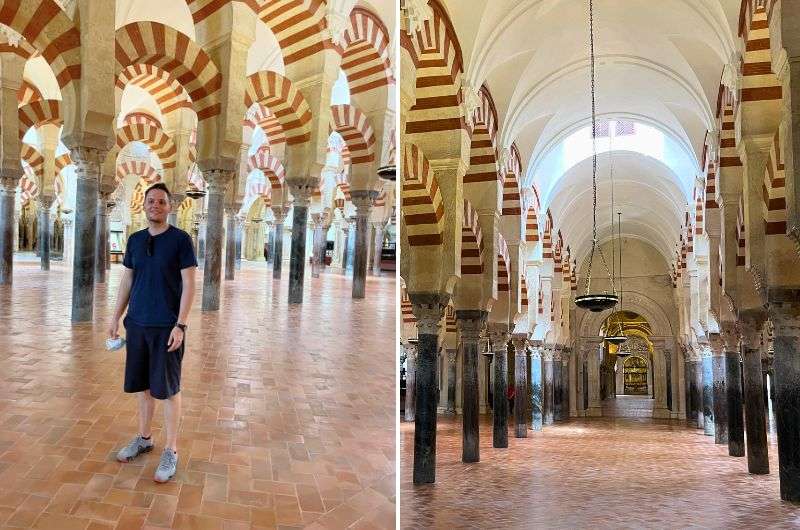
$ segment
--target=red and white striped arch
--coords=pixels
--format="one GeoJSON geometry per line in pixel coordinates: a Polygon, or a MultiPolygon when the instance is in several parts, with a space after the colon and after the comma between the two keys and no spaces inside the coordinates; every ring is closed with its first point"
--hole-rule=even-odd
{"type": "Polygon", "coordinates": [[[552,237],[553,223],[551,211],[547,209],[544,230],[542,236],[542,243],[543,259],[553,259],[553,244],[552,237]]]}
{"type": "Polygon", "coordinates": [[[283,131],[283,128],[273,113],[264,105],[256,103],[249,109],[244,121],[244,127],[249,129],[251,135],[253,129],[259,128],[264,132],[268,144],[273,147],[286,142],[286,137],[283,131]]]}
{"type": "Polygon", "coordinates": [[[512,144],[509,150],[509,156],[504,168],[502,170],[505,175],[503,187],[502,215],[522,215],[522,208],[519,181],[521,174],[522,162],[516,144],[512,144]]]}
{"type": "Polygon", "coordinates": [[[133,175],[145,180],[148,186],[161,180],[161,176],[158,171],[145,161],[127,161],[116,166],[115,178],[117,183],[122,183],[127,176],[133,175]]]}
{"type": "Polygon", "coordinates": [[[496,126],[497,122],[495,108],[488,90],[484,85],[479,92],[481,103],[473,115],[473,127],[471,137],[470,165],[463,180],[465,184],[470,183],[503,181],[503,172],[498,170],[497,152],[495,140],[497,130],[496,126]]]}
{"type": "Polygon", "coordinates": [[[61,101],[52,99],[44,100],[40,99],[19,107],[18,113],[19,121],[19,138],[21,139],[32,126],[37,128],[46,124],[52,124],[60,127],[63,123],[63,118],[61,110],[61,101]]]}
{"type": "Polygon", "coordinates": [[[744,207],[743,197],[740,197],[737,214],[737,243],[738,241],[736,263],[737,267],[744,267],[746,262],[746,254],[747,238],[745,222],[744,207]]]}
{"type": "Polygon", "coordinates": [[[162,123],[157,118],[146,112],[140,111],[135,111],[126,115],[123,119],[123,124],[147,124],[153,127],[162,128],[162,123]]]}
{"type": "Polygon", "coordinates": [[[483,240],[477,212],[469,201],[465,199],[464,204],[464,213],[462,223],[461,271],[461,275],[479,275],[484,272],[483,263],[483,240]]]}
{"type": "Polygon", "coordinates": [[[510,292],[510,256],[507,244],[502,234],[498,232],[497,251],[496,257],[497,261],[497,292],[510,292]]]}
{"type": "Polygon", "coordinates": [[[350,14],[350,25],[343,35],[344,45],[341,67],[347,77],[351,95],[355,95],[394,83],[391,67],[391,53],[389,33],[385,26],[375,14],[359,6],[353,8],[350,14]]]}
{"type": "Polygon", "coordinates": [[[535,206],[531,206],[527,209],[525,224],[525,241],[530,244],[536,244],[539,240],[539,234],[537,214],[535,206]]]}
{"type": "Polygon", "coordinates": [[[353,106],[344,104],[331,106],[331,118],[330,127],[341,135],[345,143],[350,156],[350,161],[352,165],[364,164],[374,162],[375,158],[374,148],[375,144],[374,132],[368,118],[360,110],[353,106]]]}
{"type": "MultiPolygon", "coordinates": [[[[21,107],[35,101],[44,99],[39,89],[32,83],[27,80],[23,79],[22,83],[17,93],[18,106],[21,107]]],[[[0,51],[2,51],[2,47],[0,47],[0,51]]]]}
{"type": "Polygon", "coordinates": [[[403,176],[401,194],[401,209],[410,246],[439,246],[443,243],[444,217],[444,208],[438,183],[428,161],[420,149],[414,144],[406,142],[403,153],[403,176]]]}
{"type": "Polygon", "coordinates": [[[125,86],[129,84],[135,85],[149,93],[153,98],[164,116],[180,108],[193,108],[186,92],[179,82],[170,76],[169,72],[153,65],[137,63],[125,67],[118,75],[115,82],[115,98],[119,107],[125,86]]]}
{"type": "Polygon", "coordinates": [[[22,167],[27,171],[28,167],[30,169],[29,177],[33,179],[35,183],[41,183],[43,178],[44,159],[41,153],[32,145],[25,143],[21,143],[20,160],[25,163],[22,167]],[[24,166],[27,164],[27,168],[24,166]]]}
{"type": "Polygon", "coordinates": [[[453,26],[446,12],[438,0],[428,0],[434,16],[422,24],[418,31],[411,35],[404,31],[399,32],[401,45],[410,55],[416,70],[416,101],[408,113],[405,132],[409,134],[455,130],[459,129],[468,130],[460,104],[461,100],[460,88],[463,71],[463,61],[461,48],[453,26]]]}
{"type": "Polygon", "coordinates": [[[170,169],[176,167],[176,146],[172,140],[161,128],[156,126],[148,120],[139,118],[135,118],[117,130],[116,137],[116,146],[121,150],[129,143],[135,141],[141,142],[148,146],[159,158],[164,169],[170,169]]]}
{"type": "Polygon", "coordinates": [[[141,21],[127,24],[116,31],[116,45],[117,75],[129,66],[136,64],[147,64],[161,69],[169,73],[171,79],[179,82],[184,88],[193,103],[193,107],[200,121],[218,115],[221,109],[219,94],[222,84],[222,77],[215,64],[205,51],[187,36],[169,26],[151,21],[141,21]]]}
{"type": "Polygon", "coordinates": [[[69,151],[55,158],[55,167],[57,176],[61,174],[62,170],[73,163],[70,156],[69,151]]]}
{"type": "Polygon", "coordinates": [[[337,188],[341,189],[344,196],[345,200],[351,201],[350,185],[345,173],[340,173],[336,175],[336,182],[337,188]]]}
{"type": "Polygon", "coordinates": [[[271,155],[268,148],[262,145],[248,160],[249,171],[257,169],[262,171],[273,189],[280,189],[283,185],[285,177],[285,170],[283,165],[279,159],[271,155]]]}
{"type": "MultiPolygon", "coordinates": [[[[330,40],[326,35],[327,22],[325,18],[326,10],[326,3],[322,0],[246,0],[246,2],[270,28],[282,50],[284,66],[288,66],[309,57],[326,48],[334,47],[330,40]]],[[[203,0],[207,3],[213,3],[215,0],[203,0]]]]}
{"type": "Polygon", "coordinates": [[[767,235],[782,235],[786,233],[787,221],[785,179],[785,168],[783,154],[783,147],[780,136],[780,130],[775,135],[771,148],[769,158],[766,168],[762,192],[765,204],[765,226],[767,235]]]}
{"type": "Polygon", "coordinates": [[[245,97],[245,105],[248,109],[256,102],[268,108],[280,123],[288,145],[300,144],[309,140],[311,136],[310,127],[312,116],[309,106],[302,94],[296,89],[288,79],[272,71],[260,71],[249,76],[245,97]]]}
{"type": "Polygon", "coordinates": [[[520,276],[521,284],[521,298],[520,296],[521,312],[524,314],[528,312],[529,304],[527,282],[526,277],[524,274],[520,276]]]}
{"type": "Polygon", "coordinates": [[[28,43],[38,50],[51,67],[60,88],[63,88],[73,81],[81,78],[81,59],[80,50],[81,38],[79,30],[58,3],[53,0],[0,0],[0,23],[10,27],[23,36],[28,43]]]}

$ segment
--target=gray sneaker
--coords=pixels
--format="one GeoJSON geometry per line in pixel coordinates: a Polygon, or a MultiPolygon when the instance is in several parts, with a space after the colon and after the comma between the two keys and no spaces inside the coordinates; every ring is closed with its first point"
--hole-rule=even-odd
{"type": "Polygon", "coordinates": [[[153,449],[153,444],[152,440],[145,440],[141,435],[137,435],[131,442],[117,453],[117,460],[121,462],[129,462],[141,454],[149,452],[153,449]]]}
{"type": "Polygon", "coordinates": [[[163,483],[168,481],[175,475],[178,459],[177,453],[168,448],[165,448],[161,456],[158,468],[156,470],[154,477],[155,482],[163,483]]]}

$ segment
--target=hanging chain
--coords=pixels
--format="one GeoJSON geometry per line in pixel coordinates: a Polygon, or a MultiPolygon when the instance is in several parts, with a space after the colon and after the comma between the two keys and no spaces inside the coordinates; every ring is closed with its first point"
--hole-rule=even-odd
{"type": "Polygon", "coordinates": [[[594,253],[596,248],[597,236],[596,222],[597,208],[597,185],[596,181],[597,163],[596,134],[597,136],[596,123],[596,106],[595,83],[595,64],[594,41],[593,16],[593,0],[589,0],[589,25],[590,47],[590,80],[591,102],[592,138],[592,176],[593,198],[593,220],[592,247],[589,259],[586,283],[586,294],[589,294],[594,253]]]}

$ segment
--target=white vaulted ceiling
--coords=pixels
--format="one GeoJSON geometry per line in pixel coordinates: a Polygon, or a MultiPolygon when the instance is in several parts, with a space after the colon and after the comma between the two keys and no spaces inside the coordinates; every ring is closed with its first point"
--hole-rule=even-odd
{"type": "MultiPolygon", "coordinates": [[[[620,119],[637,124],[637,129],[658,131],[663,138],[656,141],[670,146],[670,155],[659,157],[647,149],[629,150],[614,155],[617,180],[617,204],[623,211],[623,235],[648,240],[667,257],[671,256],[699,174],[706,132],[714,129],[718,89],[723,66],[735,53],[734,40],[740,5],[739,0],[594,0],[597,110],[600,119],[620,119]]],[[[466,82],[475,90],[485,83],[492,94],[499,116],[501,149],[516,142],[526,167],[522,187],[536,186],[542,195],[542,207],[551,209],[555,224],[580,260],[591,244],[591,157],[578,156],[574,164],[555,163],[555,157],[576,157],[565,152],[565,141],[590,123],[588,0],[471,0],[467,10],[461,0],[444,0],[464,53],[466,82]]],[[[599,238],[609,234],[608,165],[600,160],[599,238]]]]}

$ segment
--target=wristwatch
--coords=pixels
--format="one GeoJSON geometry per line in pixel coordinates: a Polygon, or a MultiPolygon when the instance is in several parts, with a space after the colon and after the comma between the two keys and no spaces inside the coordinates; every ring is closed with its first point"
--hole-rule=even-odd
{"type": "Polygon", "coordinates": [[[175,326],[185,333],[187,326],[186,324],[176,323],[175,326]]]}

